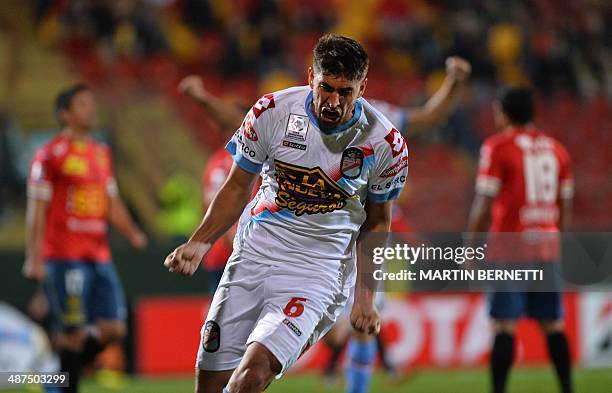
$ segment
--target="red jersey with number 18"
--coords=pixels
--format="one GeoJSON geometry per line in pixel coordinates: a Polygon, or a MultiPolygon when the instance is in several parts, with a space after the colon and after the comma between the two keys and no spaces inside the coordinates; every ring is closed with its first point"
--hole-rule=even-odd
{"type": "Polygon", "coordinates": [[[77,140],[60,134],[37,151],[32,163],[28,183],[28,197],[49,201],[47,213],[43,250],[43,257],[48,260],[74,260],[92,262],[109,262],[111,257],[107,241],[107,221],[109,197],[117,195],[117,187],[113,175],[110,152],[107,147],[91,139],[77,140]]]}
{"type": "MultiPolygon", "coordinates": [[[[476,184],[477,192],[495,198],[492,204],[490,232],[559,232],[560,199],[573,197],[573,178],[570,166],[570,159],[566,150],[558,141],[534,128],[513,128],[487,139],[481,148],[479,169],[476,184]]],[[[506,243],[508,249],[504,254],[520,259],[554,259],[558,257],[558,241],[539,241],[537,246],[531,241],[525,241],[523,236],[518,242],[509,237],[510,241],[496,243],[506,243]]],[[[491,247],[488,254],[496,253],[491,247]]]]}

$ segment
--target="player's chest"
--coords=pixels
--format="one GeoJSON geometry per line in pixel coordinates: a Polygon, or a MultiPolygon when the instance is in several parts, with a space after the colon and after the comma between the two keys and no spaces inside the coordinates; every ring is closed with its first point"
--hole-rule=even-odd
{"type": "Polygon", "coordinates": [[[304,190],[319,190],[323,189],[334,190],[339,187],[352,195],[361,188],[366,186],[374,161],[374,151],[370,143],[357,132],[349,132],[334,136],[326,136],[310,123],[307,116],[297,115],[291,115],[286,123],[276,130],[268,161],[273,172],[279,183],[291,185],[304,190]]]}
{"type": "Polygon", "coordinates": [[[98,183],[104,183],[110,175],[110,164],[106,155],[101,152],[99,153],[90,150],[82,151],[76,151],[70,150],[63,155],[56,158],[54,163],[56,178],[58,182],[69,184],[98,183]]]}

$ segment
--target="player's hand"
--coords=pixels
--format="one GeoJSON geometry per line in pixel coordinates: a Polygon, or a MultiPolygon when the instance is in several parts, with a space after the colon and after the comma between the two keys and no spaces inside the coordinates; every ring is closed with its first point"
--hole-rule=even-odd
{"type": "Polygon", "coordinates": [[[46,276],[46,268],[44,264],[41,260],[36,260],[36,261],[31,258],[27,258],[23,266],[22,271],[23,276],[27,278],[38,282],[42,282],[46,276]]]}
{"type": "Polygon", "coordinates": [[[195,241],[190,241],[178,247],[170,254],[166,258],[163,265],[168,268],[170,272],[175,272],[178,274],[188,276],[193,275],[202,261],[203,258],[210,248],[211,244],[195,241]]]}
{"type": "Polygon", "coordinates": [[[138,230],[131,236],[129,240],[132,246],[137,249],[140,250],[144,249],[147,245],[148,243],[148,239],[145,233],[139,230],[138,230]]]}
{"type": "Polygon", "coordinates": [[[179,93],[180,92],[195,100],[202,102],[207,100],[209,93],[204,87],[203,81],[200,76],[194,75],[190,75],[181,80],[178,86],[179,93]]]}
{"type": "MultiPolygon", "coordinates": [[[[361,333],[369,334],[371,335],[378,334],[380,330],[380,317],[376,307],[372,304],[362,304],[361,302],[355,301],[352,308],[350,318],[351,324],[355,330],[361,333]]],[[[370,302],[362,302],[365,303],[372,303],[370,302]]]]}
{"type": "Polygon", "coordinates": [[[471,73],[471,64],[466,60],[462,58],[458,57],[450,57],[446,59],[446,71],[447,75],[451,77],[460,82],[462,82],[468,79],[471,73]]]}

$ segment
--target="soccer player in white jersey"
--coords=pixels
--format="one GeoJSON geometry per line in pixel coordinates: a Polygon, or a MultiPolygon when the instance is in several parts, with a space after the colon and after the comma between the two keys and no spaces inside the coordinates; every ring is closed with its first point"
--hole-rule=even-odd
{"type": "MultiPolygon", "coordinates": [[[[367,100],[379,110],[407,137],[432,130],[446,119],[455,107],[462,89],[471,72],[471,65],[464,59],[457,57],[449,57],[446,61],[446,75],[441,85],[423,106],[415,107],[400,107],[381,100],[367,100]]],[[[376,346],[367,335],[358,333],[350,342],[346,365],[346,391],[352,393],[368,391],[370,377],[377,351],[380,355],[385,369],[395,376],[396,372],[390,361],[386,358],[382,341],[376,336],[376,346]]],[[[178,89],[199,104],[208,115],[224,130],[237,128],[242,121],[242,109],[237,105],[227,103],[207,90],[199,76],[191,75],[182,80],[178,89]]],[[[351,310],[345,310],[344,314],[325,337],[326,344],[332,352],[331,358],[325,372],[328,379],[333,380],[338,360],[350,332],[348,317],[351,310]]],[[[395,212],[391,226],[391,231],[404,231],[406,226],[405,218],[397,217],[395,212]]]]}
{"type": "Polygon", "coordinates": [[[403,137],[383,115],[362,98],[367,82],[368,57],[362,46],[354,40],[338,35],[326,35],[315,45],[313,64],[308,71],[309,86],[292,88],[263,96],[251,109],[227,146],[235,161],[228,179],[211,204],[201,224],[187,242],[176,249],[166,258],[165,265],[172,271],[186,275],[194,273],[211,244],[240,217],[233,251],[203,327],[197,363],[196,392],[261,392],[273,378],[287,370],[304,350],[322,336],[342,310],[352,286],[356,286],[350,321],[356,330],[372,334],[377,332],[380,324],[378,313],[373,303],[374,293],[364,282],[366,275],[355,274],[370,267],[368,261],[358,256],[356,251],[364,234],[389,231],[392,201],[399,196],[407,175],[407,149],[403,137]],[[250,188],[260,171],[263,181],[257,196],[249,203],[250,188]],[[379,176],[391,172],[395,174],[388,177],[379,176]]]}

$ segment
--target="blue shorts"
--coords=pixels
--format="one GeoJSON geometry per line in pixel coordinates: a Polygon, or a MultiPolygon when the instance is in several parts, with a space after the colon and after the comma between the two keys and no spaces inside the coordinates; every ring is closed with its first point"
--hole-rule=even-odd
{"type": "Polygon", "coordinates": [[[66,329],[79,327],[100,320],[125,320],[127,315],[124,294],[116,271],[112,263],[95,263],[75,261],[66,261],[50,260],[46,262],[47,274],[44,286],[55,328],[66,329]]]}
{"type": "Polygon", "coordinates": [[[560,292],[494,292],[489,295],[490,316],[494,319],[499,320],[516,320],[523,316],[538,320],[557,320],[561,319],[563,315],[562,296],[560,292]]]}

